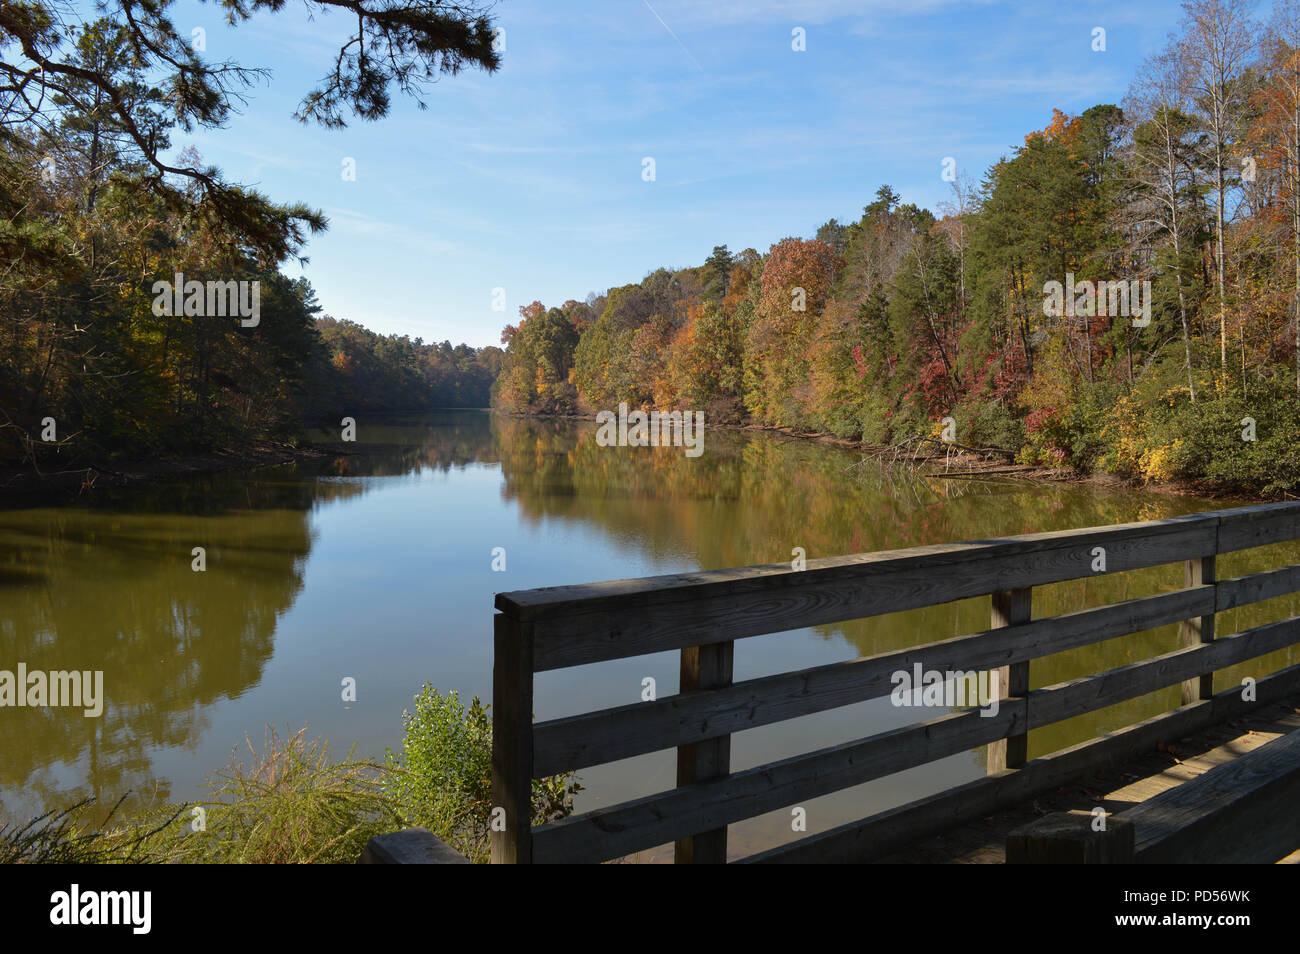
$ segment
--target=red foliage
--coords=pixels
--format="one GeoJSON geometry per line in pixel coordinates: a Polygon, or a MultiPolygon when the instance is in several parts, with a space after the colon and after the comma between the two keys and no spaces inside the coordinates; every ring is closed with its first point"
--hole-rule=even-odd
{"type": "MultiPolygon", "coordinates": [[[[993,378],[993,392],[997,397],[1005,400],[1013,397],[1021,391],[1027,382],[1027,364],[1023,350],[1018,346],[1013,346],[1010,351],[1003,356],[1001,364],[993,378]]],[[[990,366],[999,355],[992,353],[987,360],[990,366]]]]}
{"type": "Polygon", "coordinates": [[[1031,411],[1027,416],[1025,422],[1026,433],[1033,434],[1058,418],[1060,412],[1055,408],[1042,408],[1031,411]]]}
{"type": "Polygon", "coordinates": [[[855,345],[852,349],[851,354],[854,366],[860,379],[864,378],[870,368],[863,354],[863,350],[861,345],[855,345]]]}
{"type": "Polygon", "coordinates": [[[927,410],[935,413],[947,410],[950,402],[949,380],[945,366],[940,357],[936,356],[918,370],[918,386],[924,397],[927,410]]]}

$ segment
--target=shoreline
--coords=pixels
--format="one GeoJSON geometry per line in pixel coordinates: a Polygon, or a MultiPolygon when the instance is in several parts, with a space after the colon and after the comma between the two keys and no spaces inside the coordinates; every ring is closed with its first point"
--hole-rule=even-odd
{"type": "MultiPolygon", "coordinates": [[[[1268,495],[1239,490],[1226,490],[1210,488],[1193,481],[1148,482],[1106,473],[1082,474],[1070,468],[995,462],[975,454],[957,453],[950,459],[961,466],[961,470],[948,473],[917,470],[917,476],[952,479],[989,477],[1049,483],[1064,483],[1092,486],[1113,490],[1134,490],[1173,496],[1211,498],[1249,503],[1261,503],[1297,499],[1287,495],[1268,495]]],[[[705,429],[757,432],[780,435],[791,439],[818,442],[869,455],[890,450],[888,446],[870,444],[819,432],[806,432],[787,427],[755,424],[705,424],[705,429]]],[[[595,421],[595,414],[524,414],[493,410],[520,419],[595,421]]]]}
{"type": "Polygon", "coordinates": [[[239,446],[211,451],[97,463],[64,469],[39,471],[30,465],[0,469],[0,498],[28,498],[49,495],[74,494],[79,497],[98,490],[117,489],[182,477],[275,466],[307,460],[316,460],[365,453],[361,447],[307,442],[295,444],[266,440],[253,440],[239,446]]]}
{"type": "MultiPolygon", "coordinates": [[[[90,464],[61,470],[40,472],[31,466],[0,468],[0,499],[74,494],[79,497],[100,489],[117,489],[182,477],[261,468],[303,461],[367,454],[367,444],[304,441],[297,444],[255,439],[237,447],[202,452],[90,464]]],[[[1148,483],[1111,474],[1081,474],[1070,468],[1009,463],[962,451],[946,460],[960,469],[948,471],[924,471],[925,462],[945,459],[942,455],[909,458],[917,467],[916,476],[946,479],[977,479],[990,478],[1085,485],[1112,490],[1130,490],[1184,497],[1199,497],[1253,503],[1297,498],[1208,488],[1191,481],[1148,483]]],[[[704,424],[706,429],[765,433],[797,440],[821,443],[870,455],[888,451],[892,448],[821,433],[759,424],[704,424]]],[[[494,409],[468,409],[532,420],[596,421],[594,414],[522,414],[494,409]]]]}

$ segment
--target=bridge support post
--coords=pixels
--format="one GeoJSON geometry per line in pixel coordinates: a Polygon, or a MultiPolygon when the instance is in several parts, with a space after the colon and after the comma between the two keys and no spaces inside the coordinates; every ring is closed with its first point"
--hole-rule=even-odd
{"type": "MultiPolygon", "coordinates": [[[[679,692],[683,693],[728,686],[733,680],[734,640],[705,646],[682,648],[681,655],[679,692]]],[[[679,787],[728,775],[730,771],[730,734],[682,746],[677,748],[677,783],[679,787]]],[[[727,857],[727,830],[726,826],[675,841],[674,860],[676,864],[725,864],[727,857]]]]}
{"type": "Polygon", "coordinates": [[[1093,812],[1074,810],[1050,814],[1010,832],[1006,840],[1006,864],[1032,864],[1131,863],[1134,857],[1135,827],[1132,822],[1118,815],[1108,815],[1104,829],[1097,830],[1093,812]]]}
{"type": "MultiPolygon", "coordinates": [[[[1001,628],[1029,622],[1032,616],[1032,587],[992,592],[991,628],[1001,628]]],[[[987,774],[993,774],[1008,768],[1020,768],[1027,760],[1027,730],[989,744],[987,752],[987,774]]],[[[998,670],[1001,698],[1023,698],[1029,693],[1029,660],[1002,667],[998,670]]]]}
{"type": "MultiPolygon", "coordinates": [[[[1184,621],[1181,628],[1181,641],[1184,648],[1214,642],[1215,614],[1184,621]]],[[[1185,561],[1185,582],[1187,587],[1216,584],[1215,557],[1213,555],[1185,561]]],[[[1181,701],[1183,705],[1210,699],[1213,695],[1213,671],[1182,683],[1181,701]]]]}
{"type": "Polygon", "coordinates": [[[494,667],[492,713],[492,734],[493,815],[497,808],[504,809],[505,831],[499,830],[495,824],[490,832],[491,860],[494,864],[532,864],[531,805],[533,754],[533,626],[499,613],[494,619],[494,667]]]}

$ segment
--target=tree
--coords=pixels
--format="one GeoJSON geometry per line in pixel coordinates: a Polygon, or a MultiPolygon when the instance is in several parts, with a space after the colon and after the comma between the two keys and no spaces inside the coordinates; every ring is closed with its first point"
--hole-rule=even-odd
{"type": "MultiPolygon", "coordinates": [[[[108,0],[101,6],[112,23],[119,23],[131,57],[87,57],[91,49],[118,50],[122,47],[93,42],[84,49],[78,36],[84,31],[103,32],[103,26],[71,22],[57,0],[0,4],[0,97],[5,103],[0,126],[27,123],[53,138],[68,109],[97,123],[111,122],[148,172],[139,175],[141,186],[177,211],[188,206],[186,191],[172,180],[192,183],[198,194],[196,213],[276,261],[300,251],[308,232],[324,228],[324,217],[302,205],[279,206],[258,193],[226,182],[218,170],[170,163],[161,158],[167,144],[150,113],[139,110],[139,76],[156,76],[173,110],[169,122],[186,130],[222,127],[245,88],[266,72],[228,62],[209,64],[178,31],[169,14],[176,0],[108,0]]],[[[491,19],[472,2],[451,4],[438,0],[308,0],[312,11],[345,10],[354,24],[320,84],[304,96],[295,115],[301,122],[315,121],[332,128],[345,125],[345,112],[370,121],[385,117],[390,107],[390,86],[418,99],[424,86],[441,74],[454,74],[470,64],[492,72],[500,66],[491,19]]],[[[233,26],[262,11],[279,12],[286,0],[219,0],[233,26]]]]}
{"type": "Polygon", "coordinates": [[[1219,306],[1221,364],[1225,383],[1227,370],[1227,306],[1225,245],[1226,193],[1234,178],[1230,158],[1233,142],[1249,92],[1249,68],[1257,49],[1257,28],[1251,17],[1255,0],[1189,0],[1184,3],[1183,34],[1178,47],[1191,88],[1195,111],[1207,135],[1206,151],[1214,178],[1215,210],[1215,264],[1219,306]]]}
{"type": "Polygon", "coordinates": [[[832,248],[837,256],[842,256],[846,249],[848,240],[847,227],[832,218],[820,226],[815,234],[815,238],[832,248]]]}
{"type": "Polygon", "coordinates": [[[975,210],[975,186],[968,174],[963,171],[958,173],[950,184],[953,198],[939,204],[938,209],[945,214],[939,225],[948,235],[958,256],[959,272],[959,303],[964,313],[968,299],[966,275],[966,259],[969,248],[968,223],[975,210]]]}
{"type": "Polygon", "coordinates": [[[1187,83],[1183,72],[1185,64],[1172,49],[1147,59],[1128,97],[1135,123],[1130,173],[1139,193],[1132,206],[1135,229],[1142,235],[1167,236],[1184,347],[1184,363],[1190,401],[1197,401],[1192,358],[1191,330],[1185,280],[1184,245],[1192,219],[1191,206],[1195,200],[1197,147],[1195,122],[1187,113],[1187,83]]]}
{"type": "Polygon", "coordinates": [[[718,300],[727,294],[729,281],[733,260],[726,244],[714,247],[710,256],[706,259],[705,268],[707,276],[706,293],[711,299],[718,300]]]}
{"type": "Polygon", "coordinates": [[[748,333],[746,404],[770,424],[791,425],[799,422],[800,395],[796,392],[807,384],[808,349],[815,326],[835,277],[836,259],[832,248],[816,240],[786,239],[773,247],[763,268],[755,319],[748,333]]]}
{"type": "Polygon", "coordinates": [[[1275,5],[1265,42],[1268,66],[1268,80],[1262,89],[1266,109],[1262,119],[1274,132],[1276,165],[1282,170],[1281,195],[1286,211],[1293,269],[1293,292],[1295,359],[1297,399],[1300,400],[1300,4],[1293,0],[1280,0],[1275,5]]]}

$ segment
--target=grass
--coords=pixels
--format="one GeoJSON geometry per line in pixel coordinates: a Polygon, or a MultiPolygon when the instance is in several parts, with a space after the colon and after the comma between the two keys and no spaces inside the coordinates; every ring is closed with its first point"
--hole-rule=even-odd
{"type": "Polygon", "coordinates": [[[369,838],[404,827],[401,814],[382,788],[383,765],[349,756],[334,762],[323,739],[307,740],[305,728],[284,738],[270,728],[260,752],[246,736],[247,762],[236,749],[228,766],[208,777],[208,799],[195,804],[169,805],[144,810],[131,820],[120,817],[125,795],[95,824],[94,799],[86,799],[66,809],[44,814],[22,825],[0,825],[0,863],[257,863],[355,863],[369,838]]]}
{"type": "Polygon", "coordinates": [[[174,860],[198,863],[355,863],[369,838],[403,827],[401,815],[381,787],[383,765],[355,758],[353,749],[343,761],[331,761],[326,743],[319,738],[308,742],[305,728],[282,740],[274,730],[268,730],[264,748],[259,752],[246,737],[248,765],[233,754],[229,766],[213,775],[209,783],[211,798],[197,806],[203,809],[206,831],[194,831],[195,817],[188,820],[189,831],[178,843],[174,860]]]}
{"type": "MultiPolygon", "coordinates": [[[[208,776],[206,799],[197,803],[141,807],[130,820],[121,816],[126,794],[97,823],[93,798],[33,819],[23,825],[0,825],[0,863],[224,863],[228,864],[355,863],[370,838],[411,825],[423,825],[475,862],[487,862],[492,810],[491,723],[487,709],[475,697],[467,710],[454,692],[444,697],[428,683],[415,698],[415,712],[404,712],[404,741],[400,754],[388,753],[385,764],[356,758],[354,748],[342,761],[333,761],[324,740],[306,738],[306,727],[284,738],[269,727],[261,750],[245,737],[243,749],[236,747],[227,767],[208,776]]],[[[579,785],[571,774],[534,781],[533,825],[569,816],[579,785]]]]}
{"type": "Polygon", "coordinates": [[[142,822],[110,825],[128,795],[124,795],[112,806],[101,824],[87,824],[95,799],[87,798],[63,810],[47,812],[22,825],[0,825],[0,864],[98,864],[164,861],[165,857],[157,852],[157,839],[183,812],[183,807],[175,809],[170,817],[160,825],[151,826],[142,822]]]}

